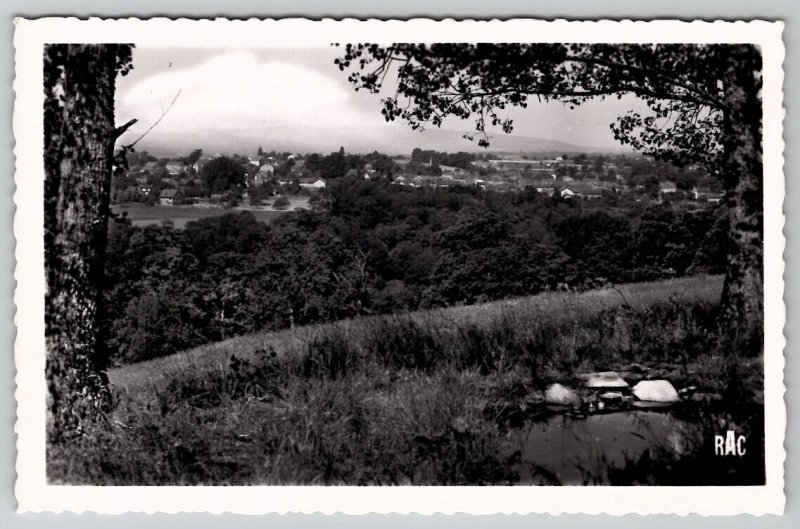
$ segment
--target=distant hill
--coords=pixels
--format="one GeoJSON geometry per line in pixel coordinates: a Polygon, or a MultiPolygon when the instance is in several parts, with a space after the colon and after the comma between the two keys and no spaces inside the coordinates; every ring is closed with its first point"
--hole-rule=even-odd
{"type": "MultiPolygon", "coordinates": [[[[487,152],[474,141],[463,139],[464,131],[434,129],[418,132],[403,126],[388,126],[374,129],[348,128],[333,129],[317,127],[308,127],[300,131],[283,127],[256,130],[234,129],[209,133],[188,131],[180,135],[158,134],[156,130],[139,144],[139,148],[161,156],[183,153],[199,147],[207,153],[254,153],[260,146],[267,150],[287,151],[303,153],[314,152],[326,153],[334,151],[343,145],[348,152],[359,153],[378,151],[391,155],[408,154],[416,147],[449,152],[487,152]]],[[[585,153],[606,153],[629,152],[624,149],[581,145],[555,140],[498,133],[491,137],[489,152],[585,153]]]]}

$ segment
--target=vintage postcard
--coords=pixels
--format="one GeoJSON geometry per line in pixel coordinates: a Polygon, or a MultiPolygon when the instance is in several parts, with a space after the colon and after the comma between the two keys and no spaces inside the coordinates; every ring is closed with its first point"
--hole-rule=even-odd
{"type": "Polygon", "coordinates": [[[783,24],[779,22],[595,21],[168,20],[47,18],[15,21],[16,243],[18,499],[20,511],[307,513],[781,513],[784,507],[783,258],[783,24]]]}

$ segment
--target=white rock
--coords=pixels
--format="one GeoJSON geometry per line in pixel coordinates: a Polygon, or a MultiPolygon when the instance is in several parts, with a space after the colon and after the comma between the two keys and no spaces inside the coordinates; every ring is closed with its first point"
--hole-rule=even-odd
{"type": "Polygon", "coordinates": [[[574,405],[579,404],[580,399],[576,392],[560,384],[556,383],[549,386],[545,393],[545,401],[547,404],[568,405],[574,405]]]}
{"type": "Polygon", "coordinates": [[[647,380],[642,381],[635,385],[632,391],[634,396],[640,400],[657,403],[672,403],[681,401],[680,397],[672,384],[666,380],[647,380]]]}
{"type": "Polygon", "coordinates": [[[600,372],[584,374],[580,375],[581,378],[585,380],[585,386],[591,388],[625,388],[629,386],[619,375],[619,374],[613,371],[609,371],[607,372],[600,372]]]}
{"type": "Polygon", "coordinates": [[[599,398],[605,400],[622,400],[624,395],[620,392],[606,392],[599,395],[599,398]]]}

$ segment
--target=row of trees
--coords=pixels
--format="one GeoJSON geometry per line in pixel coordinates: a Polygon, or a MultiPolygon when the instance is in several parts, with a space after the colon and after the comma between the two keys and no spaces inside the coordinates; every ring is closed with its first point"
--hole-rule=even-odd
{"type": "Polygon", "coordinates": [[[337,151],[325,156],[315,153],[306,156],[304,170],[308,173],[327,179],[335,179],[350,175],[363,175],[368,165],[379,176],[390,177],[399,169],[389,156],[376,151],[365,155],[346,153],[343,146],[337,151]]]}

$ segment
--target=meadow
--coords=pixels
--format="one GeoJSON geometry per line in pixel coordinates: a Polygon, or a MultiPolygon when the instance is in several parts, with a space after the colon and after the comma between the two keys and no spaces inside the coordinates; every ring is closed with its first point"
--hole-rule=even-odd
{"type": "MultiPolygon", "coordinates": [[[[550,382],[574,383],[579,372],[615,369],[638,362],[661,371],[679,386],[691,384],[720,397],[727,405],[749,409],[761,403],[761,358],[746,358],[726,348],[715,324],[722,283],[720,276],[698,276],[658,282],[633,284],[579,293],[546,293],[521,299],[388,316],[375,316],[237,337],[165,357],[112,369],[108,373],[117,404],[106,420],[71,445],[49,447],[48,478],[57,483],[133,485],[232,484],[461,484],[514,484],[530,472],[520,468],[521,425],[547,415],[541,393],[550,382]]],[[[645,466],[635,461],[609,475],[613,483],[676,484],[697,480],[735,482],[730,468],[705,473],[675,471],[703,463],[688,453],[677,459],[661,453],[645,466]]]]}
{"type": "MultiPolygon", "coordinates": [[[[202,207],[188,206],[150,206],[145,204],[131,203],[131,204],[112,205],[112,211],[117,214],[127,213],[133,226],[145,226],[153,224],[159,225],[166,220],[172,221],[174,227],[181,230],[189,222],[204,218],[213,217],[240,211],[250,211],[258,221],[270,222],[290,211],[296,209],[296,204],[292,203],[289,208],[281,211],[266,207],[249,209],[240,208],[240,209],[202,207]]],[[[291,197],[303,199],[307,206],[307,197],[291,197]]]]}

